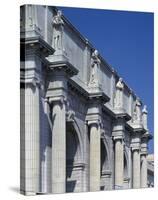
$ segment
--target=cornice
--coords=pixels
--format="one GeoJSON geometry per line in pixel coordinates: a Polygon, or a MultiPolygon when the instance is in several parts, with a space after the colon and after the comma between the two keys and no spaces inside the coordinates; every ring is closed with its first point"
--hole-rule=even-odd
{"type": "Polygon", "coordinates": [[[39,52],[43,53],[45,57],[46,57],[53,54],[55,51],[46,41],[41,38],[41,36],[37,36],[39,35],[32,37],[30,37],[20,38],[20,42],[21,48],[23,48],[24,51],[28,49],[32,49],[36,48],[39,52]]]}
{"type": "Polygon", "coordinates": [[[133,133],[138,133],[138,132],[142,134],[144,134],[146,131],[143,126],[142,124],[128,123],[126,123],[126,125],[127,129],[131,131],[133,133]]]}
{"type": "Polygon", "coordinates": [[[78,74],[78,71],[70,62],[66,61],[56,61],[54,62],[49,62],[49,68],[52,70],[58,70],[56,71],[62,70],[64,71],[71,77],[78,74]]]}
{"type": "Polygon", "coordinates": [[[88,100],[89,96],[88,92],[82,87],[73,80],[71,79],[69,79],[68,82],[68,86],[71,90],[76,92],[77,94],[83,97],[87,100],[88,100]]]}

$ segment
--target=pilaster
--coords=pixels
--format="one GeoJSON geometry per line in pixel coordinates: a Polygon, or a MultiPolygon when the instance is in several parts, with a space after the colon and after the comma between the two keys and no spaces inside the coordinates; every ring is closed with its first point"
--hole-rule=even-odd
{"type": "Polygon", "coordinates": [[[93,121],[89,121],[88,123],[90,131],[90,191],[99,191],[100,189],[100,143],[101,139],[100,126],[99,121],[95,120],[93,121]]]}
{"type": "Polygon", "coordinates": [[[140,148],[132,148],[132,153],[133,157],[132,155],[133,163],[133,188],[140,188],[140,148]]]}
{"type": "Polygon", "coordinates": [[[121,189],[123,188],[124,172],[124,141],[125,123],[125,119],[123,118],[118,118],[114,121],[112,134],[114,142],[114,150],[115,166],[115,189],[121,189]]]}
{"type": "Polygon", "coordinates": [[[89,128],[90,142],[90,161],[89,166],[90,164],[90,184],[89,182],[90,187],[90,191],[96,191],[100,190],[100,153],[101,149],[100,145],[101,141],[101,133],[102,113],[102,108],[105,102],[109,101],[109,97],[104,94],[101,89],[101,88],[95,85],[91,85],[90,83],[89,88],[89,107],[87,113],[86,120],[88,124],[89,128]]]}
{"type": "Polygon", "coordinates": [[[63,52],[58,49],[58,52],[54,55],[48,57],[47,59],[49,63],[48,76],[48,82],[47,93],[46,95],[49,100],[50,104],[52,108],[51,114],[52,118],[52,193],[62,193],[66,192],[66,113],[68,82],[69,78],[77,74],[78,70],[72,65],[64,55],[63,52]]]}
{"type": "Polygon", "coordinates": [[[134,132],[133,135],[131,142],[132,158],[132,164],[133,162],[132,168],[132,172],[133,176],[132,178],[133,182],[132,186],[133,184],[133,188],[140,188],[140,148],[141,136],[141,132],[134,132]]]}
{"type": "Polygon", "coordinates": [[[141,167],[140,165],[141,169],[140,169],[141,171],[141,188],[146,188],[147,186],[147,163],[148,147],[148,141],[152,138],[150,134],[147,131],[146,133],[142,135],[141,140],[141,152],[140,157],[141,161],[140,161],[141,163],[141,167]]]}
{"type": "Polygon", "coordinates": [[[52,105],[52,124],[53,122],[52,131],[52,193],[62,193],[66,192],[66,119],[65,102],[63,98],[62,97],[60,98],[49,98],[49,101],[52,105]]]}
{"type": "Polygon", "coordinates": [[[40,113],[40,98],[41,89],[43,85],[41,78],[41,74],[42,64],[45,63],[45,56],[51,54],[55,51],[48,45],[39,37],[29,38],[25,39],[21,38],[20,44],[21,50],[20,76],[20,95],[21,93],[20,102],[21,106],[20,115],[20,123],[21,127],[20,134],[20,145],[21,151],[20,149],[21,154],[20,163],[20,189],[22,194],[29,195],[33,195],[40,192],[39,173],[40,169],[39,165],[40,161],[40,113]]]}

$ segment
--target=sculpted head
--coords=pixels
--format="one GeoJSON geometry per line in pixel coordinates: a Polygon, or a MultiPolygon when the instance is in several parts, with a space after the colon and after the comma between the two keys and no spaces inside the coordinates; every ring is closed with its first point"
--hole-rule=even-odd
{"type": "Polygon", "coordinates": [[[97,56],[99,55],[98,50],[94,50],[94,55],[97,56]]]}
{"type": "Polygon", "coordinates": [[[123,80],[120,76],[119,81],[120,82],[124,81],[123,80]]]}
{"type": "Polygon", "coordinates": [[[145,104],[142,111],[144,113],[148,113],[147,108],[147,106],[145,104]]]}
{"type": "Polygon", "coordinates": [[[141,106],[141,103],[139,97],[137,97],[136,101],[136,105],[139,106],[141,106]]]}
{"type": "Polygon", "coordinates": [[[62,11],[60,10],[57,11],[57,16],[60,17],[62,16],[62,11]]]}

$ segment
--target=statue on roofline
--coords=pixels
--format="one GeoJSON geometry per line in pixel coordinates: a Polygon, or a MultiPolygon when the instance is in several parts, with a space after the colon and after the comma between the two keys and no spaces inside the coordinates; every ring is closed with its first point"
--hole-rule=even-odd
{"type": "Polygon", "coordinates": [[[53,28],[54,26],[53,33],[53,47],[57,50],[61,50],[62,48],[62,35],[64,22],[62,18],[62,11],[58,10],[57,13],[58,14],[54,16],[52,21],[53,23],[53,28]]]}
{"type": "Polygon", "coordinates": [[[140,122],[142,119],[141,105],[141,103],[139,99],[140,98],[137,98],[135,104],[135,106],[133,116],[133,121],[136,122],[140,122]]]}
{"type": "Polygon", "coordinates": [[[98,56],[99,56],[99,54],[97,50],[94,50],[93,54],[92,52],[91,63],[91,71],[89,84],[95,86],[99,86],[99,72],[98,70],[100,66],[101,61],[100,60],[98,56]]]}
{"type": "Polygon", "coordinates": [[[123,79],[121,78],[118,79],[120,80],[116,83],[116,87],[115,100],[114,105],[115,103],[115,107],[120,108],[124,107],[123,106],[123,92],[124,86],[123,79]]]}

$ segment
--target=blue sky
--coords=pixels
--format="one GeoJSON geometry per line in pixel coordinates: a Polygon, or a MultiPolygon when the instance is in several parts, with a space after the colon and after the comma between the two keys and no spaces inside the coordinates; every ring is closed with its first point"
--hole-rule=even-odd
{"type": "MultiPolygon", "coordinates": [[[[62,12],[80,32],[84,36],[89,39],[89,40],[110,65],[114,67],[118,73],[125,81],[135,92],[148,107],[148,126],[152,134],[154,131],[154,117],[153,119],[154,111],[154,95],[153,91],[154,83],[153,78],[154,68],[153,57],[154,53],[153,51],[154,39],[153,35],[154,23],[154,17],[153,13],[135,12],[120,11],[104,10],[88,9],[70,8],[61,8],[62,12]]],[[[150,141],[149,146],[149,151],[153,153],[153,141],[150,141]]]]}

